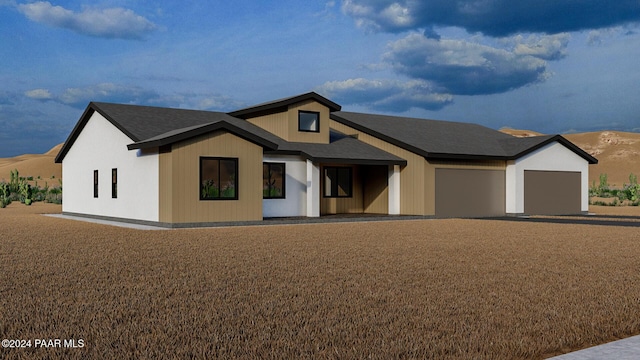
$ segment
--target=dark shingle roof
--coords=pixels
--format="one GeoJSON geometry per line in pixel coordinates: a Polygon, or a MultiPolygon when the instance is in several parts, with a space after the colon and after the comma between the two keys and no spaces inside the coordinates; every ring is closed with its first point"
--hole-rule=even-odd
{"type": "Polygon", "coordinates": [[[515,159],[555,141],[559,142],[591,163],[598,163],[596,159],[559,135],[519,138],[476,124],[336,111],[341,107],[314,92],[277,100],[229,113],[106,103],[90,103],[54,161],[61,162],[94,112],[98,112],[132,140],[129,149],[137,149],[162,146],[220,129],[226,130],[263,147],[267,151],[299,154],[316,161],[359,164],[406,164],[406,160],[364,143],[354,138],[332,131],[330,144],[295,143],[287,141],[247,121],[237,118],[284,108],[291,104],[312,99],[325,105],[333,112],[330,116],[334,120],[430,159],[493,159],[508,160],[515,159]]]}
{"type": "Polygon", "coordinates": [[[232,117],[226,113],[145,106],[92,102],[90,103],[63,146],[55,161],[60,163],[94,112],[98,112],[133,141],[129,149],[145,148],[165,145],[171,143],[219,129],[225,129],[239,136],[269,149],[275,149],[278,137],[246,121],[232,117]]]}
{"type": "Polygon", "coordinates": [[[561,136],[557,135],[542,136],[527,138],[519,138],[476,124],[380,115],[346,112],[335,112],[330,115],[332,119],[358,130],[430,159],[486,159],[507,160],[514,159],[554,141],[558,141],[591,163],[597,163],[597,160],[561,136]]]}
{"type": "Polygon", "coordinates": [[[326,98],[314,92],[310,92],[308,93],[267,102],[242,109],[231,112],[228,115],[245,119],[260,114],[285,110],[289,106],[303,101],[312,100],[316,101],[328,107],[330,111],[340,111],[341,106],[326,98]]]}
{"type": "Polygon", "coordinates": [[[342,134],[332,130],[330,134],[330,144],[325,144],[311,143],[289,142],[282,140],[278,148],[274,153],[301,155],[313,161],[324,162],[366,165],[406,165],[407,161],[399,157],[362,142],[353,137],[342,134]]]}
{"type": "Polygon", "coordinates": [[[217,112],[106,103],[90,103],[56,158],[56,162],[60,163],[94,112],[98,112],[133,141],[128,146],[128,150],[157,147],[173,143],[218,130],[223,129],[264,147],[266,151],[274,151],[278,153],[295,153],[316,161],[358,164],[369,164],[402,165],[407,164],[405,160],[350,137],[333,132],[331,144],[291,143],[247,121],[233,117],[225,113],[217,112]]]}

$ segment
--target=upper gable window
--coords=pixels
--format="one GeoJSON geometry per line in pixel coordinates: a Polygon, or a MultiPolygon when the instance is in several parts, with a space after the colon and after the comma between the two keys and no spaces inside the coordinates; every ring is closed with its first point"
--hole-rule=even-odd
{"type": "Polygon", "coordinates": [[[320,130],[319,124],[320,118],[320,112],[303,111],[299,111],[299,128],[298,126],[299,131],[310,132],[319,132],[320,130]]]}

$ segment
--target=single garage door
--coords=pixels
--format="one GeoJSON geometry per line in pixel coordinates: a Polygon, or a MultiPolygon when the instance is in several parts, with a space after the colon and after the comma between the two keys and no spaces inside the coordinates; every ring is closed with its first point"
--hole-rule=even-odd
{"type": "Polygon", "coordinates": [[[581,172],[539,171],[524,170],[524,210],[525,214],[534,215],[550,215],[577,214],[581,213],[581,172]]]}
{"type": "Polygon", "coordinates": [[[435,199],[436,217],[478,217],[501,216],[505,215],[505,172],[501,170],[442,169],[436,169],[436,190],[435,199]]]}

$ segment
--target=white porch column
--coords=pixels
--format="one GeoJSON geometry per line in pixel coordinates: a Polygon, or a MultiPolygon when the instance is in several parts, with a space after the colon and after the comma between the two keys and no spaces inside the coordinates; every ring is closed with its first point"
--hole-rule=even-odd
{"type": "Polygon", "coordinates": [[[524,190],[523,179],[518,175],[519,170],[514,160],[507,162],[505,174],[505,198],[506,202],[505,207],[505,211],[507,215],[519,215],[524,211],[523,206],[524,190]]]}
{"type": "Polygon", "coordinates": [[[307,179],[306,193],[307,199],[306,203],[307,207],[306,216],[309,217],[320,217],[320,170],[319,166],[313,164],[312,160],[307,160],[307,179]]]}
{"type": "Polygon", "coordinates": [[[400,209],[400,165],[389,166],[388,185],[388,211],[389,215],[399,215],[401,210],[400,209]]]}

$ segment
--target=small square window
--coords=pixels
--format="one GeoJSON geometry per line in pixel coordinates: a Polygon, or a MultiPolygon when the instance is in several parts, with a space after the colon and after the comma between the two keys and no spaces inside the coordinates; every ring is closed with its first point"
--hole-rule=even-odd
{"type": "Polygon", "coordinates": [[[319,132],[319,128],[320,114],[317,112],[303,111],[299,111],[299,131],[310,132],[319,132]]]}

